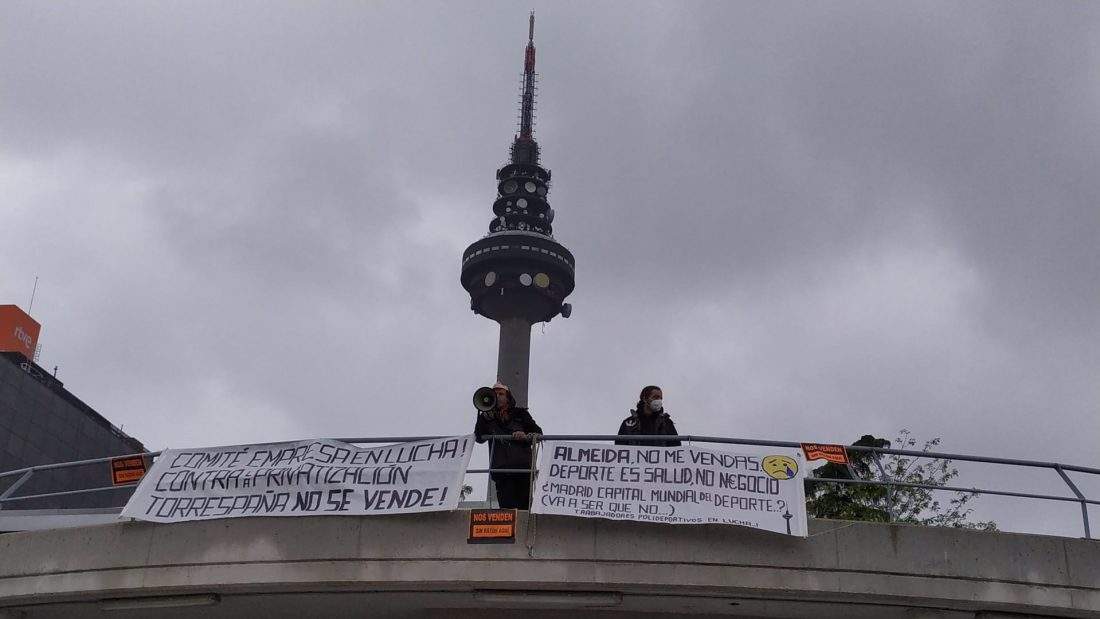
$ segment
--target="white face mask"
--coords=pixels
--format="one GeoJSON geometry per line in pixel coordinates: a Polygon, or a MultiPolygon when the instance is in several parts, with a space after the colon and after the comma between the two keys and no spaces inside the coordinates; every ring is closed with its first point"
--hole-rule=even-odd
{"type": "Polygon", "coordinates": [[[649,408],[654,412],[661,412],[663,408],[663,399],[654,399],[649,401],[649,408]]]}

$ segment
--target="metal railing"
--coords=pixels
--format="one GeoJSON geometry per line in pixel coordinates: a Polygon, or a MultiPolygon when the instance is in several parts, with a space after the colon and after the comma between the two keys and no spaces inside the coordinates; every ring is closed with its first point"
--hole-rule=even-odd
{"type": "MultiPolygon", "coordinates": [[[[888,480],[841,479],[806,477],[805,481],[849,485],[865,485],[921,489],[936,491],[958,492],[1076,503],[1080,505],[1084,537],[1092,540],[1088,505],[1100,505],[1100,500],[1088,498],[1066,473],[1071,472],[1100,476],[1100,468],[1082,466],[1063,463],[935,452],[848,445],[844,448],[850,452],[868,452],[877,454],[909,456],[914,458],[937,459],[1055,470],[1073,496],[1054,495],[993,489],[914,483],[895,480],[883,471],[888,480]]],[[[16,492],[37,473],[107,462],[118,459],[138,457],[155,458],[162,452],[155,451],[33,466],[0,473],[0,481],[12,477],[18,478],[0,494],[0,510],[8,503],[132,488],[138,483],[15,496],[16,492]]],[[[625,437],[613,435],[573,434],[569,435],[541,435],[536,440],[591,441],[611,441],[623,439],[631,441],[665,441],[674,440],[697,443],[801,448],[802,442],[687,435],[674,436],[662,435],[641,435],[625,437]]],[[[345,443],[358,444],[388,444],[447,438],[443,436],[412,436],[408,437],[358,437],[335,439],[345,443]]],[[[534,475],[535,461],[529,469],[495,469],[489,468],[467,469],[466,474],[508,473],[534,475]]],[[[494,441],[514,441],[511,435],[491,435],[482,437],[494,441]]]]}

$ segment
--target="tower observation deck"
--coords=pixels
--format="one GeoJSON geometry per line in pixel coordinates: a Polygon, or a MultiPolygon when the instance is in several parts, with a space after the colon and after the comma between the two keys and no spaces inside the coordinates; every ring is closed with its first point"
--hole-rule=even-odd
{"type": "Polygon", "coordinates": [[[540,164],[540,149],[534,137],[534,112],[537,75],[535,71],[534,18],[532,13],[529,23],[529,36],[524,56],[524,69],[520,105],[519,129],[511,145],[509,161],[496,172],[497,194],[487,235],[471,244],[463,253],[460,280],[470,295],[472,311],[499,323],[498,377],[510,387],[519,405],[526,406],[530,349],[530,330],[533,323],[550,321],[556,315],[569,316],[572,308],[564,302],[575,286],[575,262],[572,253],[553,237],[554,211],[547,202],[552,173],[540,164]]]}

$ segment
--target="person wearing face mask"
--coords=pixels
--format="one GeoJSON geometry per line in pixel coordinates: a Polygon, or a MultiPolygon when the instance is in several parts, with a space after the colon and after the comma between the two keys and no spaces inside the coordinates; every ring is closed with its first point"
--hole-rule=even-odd
{"type": "MultiPolygon", "coordinates": [[[[620,426],[618,433],[619,437],[640,436],[679,436],[674,423],[663,407],[663,393],[660,387],[651,385],[643,388],[636,407],[620,426]]],[[[636,439],[622,438],[615,441],[616,445],[631,445],[677,447],[682,443],[678,440],[644,439],[636,439]]]]}
{"type": "MultiPolygon", "coordinates": [[[[485,442],[490,435],[512,435],[513,441],[492,440],[489,444],[491,469],[529,469],[531,465],[532,444],[542,432],[526,408],[517,407],[515,399],[507,386],[498,381],[493,388],[496,395],[496,405],[494,409],[478,414],[474,433],[477,442],[485,442]]],[[[528,509],[530,500],[530,473],[502,473],[492,472],[491,476],[496,488],[500,508],[528,509]]]]}

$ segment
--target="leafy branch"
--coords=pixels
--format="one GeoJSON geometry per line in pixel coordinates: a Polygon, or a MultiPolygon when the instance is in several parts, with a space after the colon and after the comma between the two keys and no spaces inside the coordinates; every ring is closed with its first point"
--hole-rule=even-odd
{"type": "MultiPolygon", "coordinates": [[[[934,526],[943,526],[984,530],[997,530],[995,521],[971,521],[976,492],[955,491],[943,499],[946,493],[929,488],[860,484],[846,484],[806,481],[807,511],[812,517],[881,522],[896,522],[934,526]]],[[[941,487],[950,485],[960,474],[950,459],[919,457],[870,451],[849,451],[849,465],[828,463],[814,470],[814,477],[825,479],[879,481],[890,481],[941,487]]],[[[852,445],[882,449],[895,445],[901,450],[931,452],[942,442],[938,437],[920,443],[908,429],[901,429],[894,442],[866,434],[852,445]]]]}

